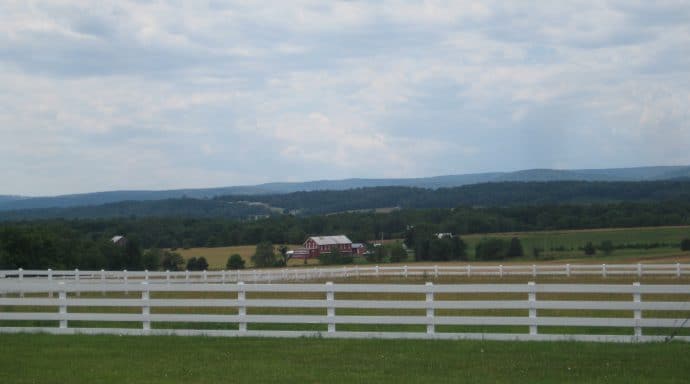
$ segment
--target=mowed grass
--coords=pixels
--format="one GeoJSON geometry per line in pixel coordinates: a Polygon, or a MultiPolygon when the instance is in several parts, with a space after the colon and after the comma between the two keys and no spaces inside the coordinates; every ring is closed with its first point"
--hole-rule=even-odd
{"type": "Polygon", "coordinates": [[[617,344],[562,342],[423,341],[417,340],[348,340],[305,338],[292,339],[180,337],[166,336],[66,336],[17,334],[0,336],[0,382],[7,383],[205,383],[455,383],[463,382],[480,383],[508,382],[513,383],[682,383],[690,376],[690,343],[617,344]]]}

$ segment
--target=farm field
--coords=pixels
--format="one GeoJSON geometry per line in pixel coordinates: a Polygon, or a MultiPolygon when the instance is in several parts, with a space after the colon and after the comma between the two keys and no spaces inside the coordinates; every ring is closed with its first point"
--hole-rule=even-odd
{"type": "Polygon", "coordinates": [[[65,336],[16,334],[0,336],[0,382],[11,383],[55,382],[148,383],[192,382],[197,383],[233,382],[290,383],[341,383],[362,382],[391,383],[453,383],[462,382],[485,383],[508,382],[537,383],[567,382],[608,383],[648,382],[661,383],[684,383],[690,375],[690,345],[685,343],[609,344],[562,342],[421,341],[403,340],[370,340],[219,338],[154,336],[65,336]]]}
{"type": "MultiPolygon", "coordinates": [[[[219,270],[224,269],[229,256],[233,254],[239,254],[245,261],[247,267],[251,267],[251,256],[255,253],[256,245],[243,245],[241,246],[213,247],[201,247],[185,249],[179,248],[173,251],[179,253],[186,261],[192,257],[205,257],[209,265],[209,269],[219,270]]],[[[303,260],[291,260],[288,266],[297,265],[303,265],[303,260]]],[[[288,245],[288,248],[293,249],[300,247],[300,245],[288,245]]],[[[318,262],[315,260],[310,260],[312,264],[318,262]]]]}
{"type": "MultiPolygon", "coordinates": [[[[682,239],[690,236],[690,227],[686,226],[667,227],[622,228],[579,230],[522,232],[462,235],[462,239],[468,244],[468,255],[473,262],[475,246],[484,238],[508,238],[517,237],[521,240],[525,253],[524,257],[511,260],[511,262],[536,262],[531,253],[533,248],[543,249],[539,261],[595,263],[662,261],[661,262],[690,261],[690,252],[681,252],[678,245],[682,239]],[[608,239],[614,246],[638,244],[659,244],[655,248],[617,249],[610,255],[605,255],[599,251],[595,256],[585,256],[580,248],[590,241],[596,245],[608,239]]],[[[205,247],[174,250],[186,259],[203,256],[207,259],[210,269],[223,269],[230,254],[238,253],[245,259],[247,267],[251,266],[251,256],[255,250],[255,245],[244,245],[242,246],[214,247],[205,247]]],[[[290,260],[287,266],[294,267],[304,265],[302,260],[290,260]]],[[[299,248],[299,244],[287,245],[291,249],[299,248]]],[[[318,264],[317,260],[309,260],[310,265],[318,264]]],[[[388,243],[402,240],[387,240],[383,243],[388,243]]]]}
{"type": "Polygon", "coordinates": [[[581,230],[524,232],[468,235],[462,237],[467,244],[470,257],[474,257],[474,249],[481,239],[490,237],[503,238],[519,237],[521,241],[526,254],[530,256],[533,248],[543,248],[542,257],[552,257],[557,259],[568,258],[581,258],[585,256],[580,248],[590,241],[596,245],[607,240],[611,241],[614,246],[640,244],[659,244],[657,248],[641,249],[616,249],[610,256],[605,256],[600,252],[595,256],[604,260],[614,260],[632,257],[663,256],[670,254],[679,253],[679,244],[682,239],[690,236],[690,227],[685,226],[667,227],[621,228],[581,230]]]}

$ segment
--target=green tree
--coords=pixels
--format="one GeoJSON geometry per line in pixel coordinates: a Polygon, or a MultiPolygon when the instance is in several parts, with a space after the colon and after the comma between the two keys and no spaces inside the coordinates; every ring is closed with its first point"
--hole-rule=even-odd
{"type": "Polygon", "coordinates": [[[168,251],[164,251],[161,260],[161,267],[166,270],[177,271],[181,270],[185,263],[183,257],[179,253],[175,252],[168,251]]]}
{"type": "Polygon", "coordinates": [[[158,248],[153,248],[146,251],[142,258],[143,265],[145,269],[153,271],[159,269],[161,263],[162,255],[162,251],[158,248]]]}
{"type": "Polygon", "coordinates": [[[206,258],[202,256],[198,257],[193,257],[188,260],[186,269],[190,271],[200,271],[207,270],[208,268],[208,264],[206,258]]]}
{"type": "Polygon", "coordinates": [[[226,264],[226,268],[230,270],[235,270],[244,269],[245,267],[245,262],[243,258],[238,254],[232,254],[228,259],[226,264]]]}
{"type": "Polygon", "coordinates": [[[589,256],[596,254],[596,249],[591,241],[589,243],[588,241],[583,249],[584,253],[589,256]]]}
{"type": "Polygon", "coordinates": [[[330,249],[330,252],[322,252],[319,256],[319,262],[324,265],[329,265],[350,264],[353,262],[353,258],[351,254],[341,252],[338,246],[335,246],[330,249]]]}
{"type": "Polygon", "coordinates": [[[505,258],[507,254],[507,250],[509,246],[508,242],[502,239],[494,238],[482,239],[479,244],[477,244],[475,251],[476,258],[479,260],[499,260],[505,258]]]}
{"type": "Polygon", "coordinates": [[[396,243],[390,247],[390,262],[395,263],[405,261],[407,258],[407,253],[402,244],[400,243],[396,243]]]}
{"type": "Polygon", "coordinates": [[[533,247],[532,250],[532,254],[535,260],[538,260],[541,256],[542,249],[537,247],[533,247]]]}
{"type": "Polygon", "coordinates": [[[381,245],[377,246],[375,246],[371,248],[365,256],[366,260],[371,263],[381,263],[385,260],[386,252],[385,247],[381,245]]]}
{"type": "Polygon", "coordinates": [[[255,254],[251,258],[252,262],[255,267],[262,268],[274,266],[276,262],[276,258],[273,246],[271,242],[259,242],[256,247],[255,254]]]}
{"type": "Polygon", "coordinates": [[[281,257],[280,264],[279,266],[286,266],[289,258],[288,251],[289,250],[287,246],[286,245],[282,245],[278,247],[279,253],[281,257]]]}
{"type": "Polygon", "coordinates": [[[123,268],[130,270],[142,270],[143,266],[142,253],[137,241],[133,239],[129,239],[124,247],[124,251],[123,268]]]}
{"type": "Polygon", "coordinates": [[[684,251],[690,251],[690,238],[684,238],[681,242],[681,250],[684,251]]]}
{"type": "Polygon", "coordinates": [[[605,255],[610,255],[614,250],[614,246],[611,240],[605,240],[600,244],[600,248],[605,255]]]}
{"type": "Polygon", "coordinates": [[[515,237],[513,237],[510,242],[507,252],[507,256],[510,257],[520,257],[524,255],[523,248],[519,238],[515,237]]]}

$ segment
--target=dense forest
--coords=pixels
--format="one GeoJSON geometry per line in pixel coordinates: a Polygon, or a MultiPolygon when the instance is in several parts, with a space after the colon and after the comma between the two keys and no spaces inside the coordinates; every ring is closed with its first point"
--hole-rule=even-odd
{"type": "Polygon", "coordinates": [[[227,196],[216,198],[224,201],[235,202],[248,200],[265,203],[274,207],[281,207],[287,211],[302,214],[319,214],[388,207],[413,208],[451,208],[459,206],[502,207],[524,205],[608,203],[617,202],[644,202],[674,200],[690,201],[690,181],[615,182],[559,181],[561,182],[507,182],[475,184],[452,188],[427,189],[404,187],[389,187],[365,188],[342,191],[329,191],[299,192],[286,194],[251,196],[227,196]]]}
{"type": "Polygon", "coordinates": [[[218,218],[135,218],[7,222],[0,224],[0,268],[119,268],[129,265],[131,270],[142,264],[131,263],[127,253],[117,253],[108,240],[115,235],[124,235],[141,249],[254,244],[266,241],[276,244],[300,244],[308,235],[344,233],[358,243],[380,238],[403,238],[411,227],[431,233],[444,232],[463,234],[559,229],[573,229],[675,225],[690,225],[690,200],[649,203],[620,203],[577,205],[555,205],[477,208],[464,206],[448,209],[404,209],[385,214],[367,213],[345,213],[329,215],[298,216],[282,215],[249,221],[230,220],[218,218]]]}
{"type": "Polygon", "coordinates": [[[206,199],[185,198],[150,201],[130,201],[100,205],[65,208],[48,208],[0,212],[0,220],[8,221],[63,218],[67,219],[88,218],[115,218],[172,217],[242,219],[253,219],[259,216],[273,216],[285,213],[301,216],[390,208],[412,209],[451,208],[459,206],[484,207],[502,207],[568,204],[572,205],[623,202],[690,201],[690,181],[607,182],[560,181],[556,182],[510,182],[475,184],[452,188],[426,189],[409,187],[386,187],[364,188],[341,191],[319,191],[266,195],[232,195],[206,199]]]}

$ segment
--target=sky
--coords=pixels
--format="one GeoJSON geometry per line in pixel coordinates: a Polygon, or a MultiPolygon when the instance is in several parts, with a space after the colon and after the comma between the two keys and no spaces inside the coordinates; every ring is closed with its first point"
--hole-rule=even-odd
{"type": "Polygon", "coordinates": [[[0,194],[45,195],[111,190],[192,188],[357,177],[413,177],[540,168],[568,169],[690,164],[690,1],[401,1],[159,1],[3,0],[0,9],[0,194]]]}

